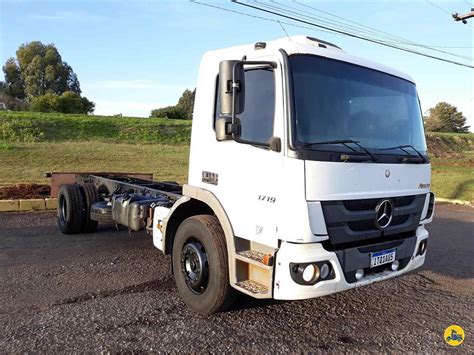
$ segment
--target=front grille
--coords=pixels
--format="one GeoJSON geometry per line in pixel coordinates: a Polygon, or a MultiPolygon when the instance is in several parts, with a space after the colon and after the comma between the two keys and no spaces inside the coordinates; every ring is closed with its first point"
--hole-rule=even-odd
{"type": "MultiPolygon", "coordinates": [[[[352,200],[346,200],[342,202],[347,210],[352,211],[374,210],[376,207],[376,205],[383,199],[378,198],[374,199],[352,200]]],[[[392,198],[392,203],[393,201],[395,207],[402,207],[410,205],[415,200],[415,195],[411,196],[406,196],[396,197],[392,198]]]]}
{"type": "Polygon", "coordinates": [[[348,243],[362,243],[367,240],[376,240],[381,237],[387,237],[397,235],[407,232],[414,232],[418,226],[425,201],[426,194],[397,197],[389,197],[355,200],[331,201],[325,201],[321,202],[328,232],[330,242],[334,245],[348,243]],[[383,230],[379,230],[375,225],[376,211],[375,211],[377,204],[386,199],[390,199],[393,203],[394,207],[392,220],[389,226],[383,230]]]}
{"type": "MultiPolygon", "coordinates": [[[[348,222],[347,224],[350,229],[354,231],[368,231],[372,230],[376,227],[374,221],[375,220],[362,220],[358,221],[348,222]]],[[[393,217],[391,222],[391,226],[396,226],[407,222],[409,215],[402,215],[398,216],[393,217]]]]}

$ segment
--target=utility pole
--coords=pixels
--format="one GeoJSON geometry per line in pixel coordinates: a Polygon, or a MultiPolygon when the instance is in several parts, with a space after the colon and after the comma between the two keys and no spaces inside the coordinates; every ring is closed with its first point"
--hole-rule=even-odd
{"type": "Polygon", "coordinates": [[[467,13],[463,15],[459,15],[458,13],[453,13],[452,16],[455,21],[461,21],[465,24],[467,23],[467,19],[474,17],[474,8],[471,8],[471,12],[467,13]]]}

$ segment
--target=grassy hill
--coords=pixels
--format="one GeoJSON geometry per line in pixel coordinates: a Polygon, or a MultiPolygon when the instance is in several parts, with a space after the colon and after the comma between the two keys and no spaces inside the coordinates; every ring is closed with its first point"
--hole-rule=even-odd
{"type": "MultiPolygon", "coordinates": [[[[0,187],[20,182],[48,182],[40,176],[46,171],[92,171],[149,172],[154,173],[156,179],[176,180],[183,183],[187,178],[187,174],[191,121],[150,118],[116,117],[20,112],[0,112],[0,161],[2,165],[2,172],[0,176],[0,187]]],[[[470,201],[474,201],[474,134],[427,133],[427,141],[433,169],[432,187],[439,197],[470,201]]]]}
{"type": "Polygon", "coordinates": [[[191,122],[183,120],[176,120],[153,118],[116,117],[112,116],[96,116],[69,114],[24,112],[0,112],[0,141],[9,142],[91,141],[109,141],[127,143],[145,142],[167,144],[188,144],[190,140],[191,122]]]}

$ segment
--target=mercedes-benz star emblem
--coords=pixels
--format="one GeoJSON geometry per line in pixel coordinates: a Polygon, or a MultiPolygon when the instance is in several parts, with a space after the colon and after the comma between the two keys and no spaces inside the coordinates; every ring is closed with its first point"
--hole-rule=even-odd
{"type": "Polygon", "coordinates": [[[387,199],[380,201],[377,205],[375,209],[376,215],[374,222],[376,227],[381,230],[382,230],[389,226],[393,218],[394,206],[392,201],[388,199],[387,199]]]}

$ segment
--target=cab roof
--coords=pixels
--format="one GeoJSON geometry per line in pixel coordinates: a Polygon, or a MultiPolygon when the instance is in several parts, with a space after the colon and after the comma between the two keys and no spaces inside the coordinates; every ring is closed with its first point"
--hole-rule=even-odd
{"type": "Polygon", "coordinates": [[[390,67],[362,58],[348,54],[337,45],[326,41],[309,36],[301,35],[296,36],[285,37],[270,41],[264,42],[260,42],[211,51],[205,54],[206,58],[213,57],[219,61],[230,59],[240,59],[245,55],[248,59],[275,54],[282,48],[288,55],[301,54],[317,55],[354,64],[390,74],[396,76],[414,83],[413,78],[407,74],[390,67]]]}

